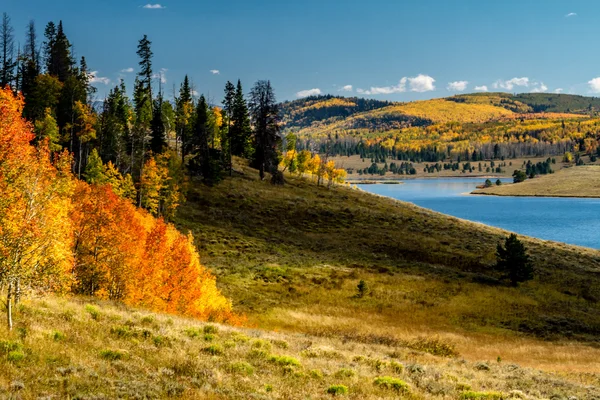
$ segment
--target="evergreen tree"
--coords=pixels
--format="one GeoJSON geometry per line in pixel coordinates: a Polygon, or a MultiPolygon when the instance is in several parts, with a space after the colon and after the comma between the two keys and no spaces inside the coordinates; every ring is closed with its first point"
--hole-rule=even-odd
{"type": "Polygon", "coordinates": [[[254,128],[254,145],[255,145],[252,165],[259,170],[260,178],[264,179],[265,172],[270,172],[275,180],[278,172],[278,149],[281,141],[280,132],[280,118],[278,106],[275,97],[270,81],[258,81],[252,89],[250,95],[249,108],[254,128]]]}
{"type": "Polygon", "coordinates": [[[167,145],[165,134],[165,127],[162,116],[163,101],[162,94],[159,90],[158,98],[154,102],[153,117],[151,125],[151,133],[150,148],[154,154],[158,154],[164,151],[164,150],[167,145]]]}
{"type": "Polygon", "coordinates": [[[497,263],[496,268],[506,274],[505,278],[508,278],[513,286],[516,286],[518,283],[533,279],[533,268],[529,257],[526,252],[524,244],[519,240],[515,234],[511,234],[508,238],[505,239],[505,245],[498,244],[497,249],[497,263]]]}
{"type": "Polygon", "coordinates": [[[0,26],[0,88],[4,88],[5,86],[14,84],[15,76],[15,69],[17,63],[14,57],[14,30],[10,24],[10,18],[7,13],[3,13],[2,22],[0,26]]]}
{"type": "Polygon", "coordinates": [[[240,80],[238,80],[233,105],[231,126],[229,135],[231,143],[231,151],[233,155],[244,157],[249,155],[249,143],[251,132],[250,122],[248,108],[243,92],[240,80]]]}
{"type": "Polygon", "coordinates": [[[208,113],[208,106],[204,96],[202,95],[199,100],[196,110],[196,115],[194,135],[191,142],[192,151],[196,154],[190,167],[191,172],[199,172],[207,183],[212,183],[211,163],[209,146],[208,113]]]}
{"type": "Polygon", "coordinates": [[[130,139],[129,118],[131,107],[126,92],[125,84],[122,80],[120,84],[111,90],[106,98],[100,120],[101,128],[99,136],[99,143],[100,153],[103,159],[112,162],[124,171],[130,170],[131,166],[128,162],[127,151],[130,139]]]}
{"type": "Polygon", "coordinates": [[[64,32],[62,21],[59,22],[54,43],[51,49],[51,58],[52,62],[48,71],[49,74],[57,76],[61,82],[65,82],[73,73],[74,61],[71,54],[71,45],[64,32]]]}
{"type": "Polygon", "coordinates": [[[138,46],[137,54],[140,60],[139,61],[140,70],[137,75],[139,82],[141,91],[144,93],[143,101],[150,103],[152,102],[152,77],[153,79],[152,60],[153,54],[151,48],[151,42],[145,34],[142,39],[139,41],[138,46]]]}
{"type": "Polygon", "coordinates": [[[186,75],[183,82],[180,87],[179,96],[176,101],[176,130],[177,140],[181,145],[182,164],[185,160],[185,157],[189,152],[191,136],[190,128],[193,110],[192,95],[188,76],[186,75]]]}
{"type": "MultiPolygon", "coordinates": [[[[20,89],[25,99],[28,99],[35,90],[35,81],[40,72],[39,60],[37,48],[37,36],[34,22],[30,21],[27,31],[25,47],[20,62],[20,69],[19,73],[20,77],[20,89]]],[[[26,118],[30,118],[31,109],[26,101],[23,113],[26,118]]]]}
{"type": "Polygon", "coordinates": [[[235,86],[228,80],[225,87],[225,93],[223,103],[223,109],[225,113],[227,130],[224,136],[224,142],[222,145],[229,169],[230,176],[232,173],[232,161],[231,138],[231,122],[235,99],[235,86]]]}
{"type": "Polygon", "coordinates": [[[55,68],[56,62],[54,58],[53,49],[55,45],[57,32],[56,31],[56,25],[51,20],[46,26],[44,35],[46,39],[44,42],[44,58],[46,70],[48,74],[57,69],[55,68]]]}

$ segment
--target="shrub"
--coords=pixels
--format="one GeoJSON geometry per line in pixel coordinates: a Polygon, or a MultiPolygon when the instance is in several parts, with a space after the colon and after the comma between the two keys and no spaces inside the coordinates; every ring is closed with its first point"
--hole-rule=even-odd
{"type": "Polygon", "coordinates": [[[461,400],[502,400],[504,397],[502,393],[498,392],[480,392],[468,391],[461,394],[459,398],[461,400]]]}
{"type": "Polygon", "coordinates": [[[456,357],[458,353],[455,348],[454,344],[445,342],[439,338],[435,337],[428,338],[419,338],[410,342],[406,343],[407,347],[416,350],[422,351],[433,355],[445,357],[456,357]]]}
{"type": "Polygon", "coordinates": [[[369,288],[367,282],[363,280],[360,280],[357,286],[357,296],[358,298],[362,298],[369,293],[369,288]]]}
{"type": "Polygon", "coordinates": [[[229,365],[229,369],[232,373],[249,376],[253,374],[254,372],[254,368],[252,365],[248,363],[243,361],[238,361],[240,362],[234,362],[229,365]]]}
{"type": "Polygon", "coordinates": [[[100,312],[97,307],[89,304],[86,304],[84,308],[86,312],[88,312],[93,320],[99,320],[100,316],[100,312]]]}
{"type": "Polygon", "coordinates": [[[259,349],[267,351],[270,351],[271,349],[271,343],[261,339],[257,339],[253,341],[251,346],[253,350],[254,349],[259,349]]]}
{"type": "Polygon", "coordinates": [[[213,334],[205,334],[204,336],[204,340],[207,341],[213,341],[215,339],[215,335],[213,334]]]}
{"type": "Polygon", "coordinates": [[[265,391],[268,392],[272,392],[273,390],[273,386],[270,384],[265,384],[265,391]]]}
{"type": "Polygon", "coordinates": [[[476,369],[482,371],[490,371],[490,367],[487,363],[481,362],[479,362],[474,365],[475,370],[476,369]]]}
{"type": "Polygon", "coordinates": [[[339,396],[348,394],[348,389],[346,386],[342,385],[332,385],[327,389],[327,393],[332,395],[335,396],[339,396]]]}
{"type": "Polygon", "coordinates": [[[401,374],[404,370],[404,365],[395,361],[391,361],[389,365],[390,365],[390,369],[395,373],[401,374]]]}
{"type": "Polygon", "coordinates": [[[203,349],[203,351],[209,354],[214,355],[223,355],[224,353],[223,347],[217,344],[214,344],[203,349]]]}
{"type": "Polygon", "coordinates": [[[127,358],[127,353],[123,351],[119,350],[116,350],[107,349],[100,351],[100,357],[107,360],[111,361],[115,361],[125,359],[127,358]]]}
{"type": "Polygon", "coordinates": [[[309,372],[309,373],[311,377],[317,379],[321,379],[323,378],[323,374],[322,371],[315,369],[314,369],[309,372]]]}
{"type": "Polygon", "coordinates": [[[232,340],[239,343],[245,343],[249,341],[250,339],[249,337],[243,334],[238,332],[234,332],[231,336],[232,340]]]}
{"type": "Polygon", "coordinates": [[[289,345],[287,341],[283,340],[274,339],[270,341],[276,346],[276,347],[284,349],[288,349],[289,347],[289,345]]]}
{"type": "Polygon", "coordinates": [[[206,334],[214,334],[218,333],[218,329],[216,326],[212,325],[206,325],[205,327],[204,325],[203,332],[206,334]]]}
{"type": "Polygon", "coordinates": [[[354,371],[352,369],[342,368],[335,373],[335,377],[342,378],[347,378],[352,377],[356,375],[354,371]]]}
{"type": "Polygon", "coordinates": [[[56,341],[60,341],[64,340],[66,336],[62,332],[58,331],[54,331],[51,335],[52,339],[56,341]]]}
{"type": "Polygon", "coordinates": [[[455,389],[458,391],[466,391],[471,390],[471,385],[467,383],[460,383],[460,382],[456,384],[455,389]]]}
{"type": "Polygon", "coordinates": [[[168,338],[164,336],[160,335],[158,335],[153,337],[153,341],[154,345],[158,347],[163,346],[168,344],[168,338]]]}
{"type": "Polygon", "coordinates": [[[14,341],[4,341],[0,340],[0,352],[7,354],[11,351],[18,351],[22,350],[22,344],[18,342],[14,341]]]}
{"type": "Polygon", "coordinates": [[[377,377],[374,381],[374,385],[381,388],[393,390],[400,392],[409,393],[409,387],[407,383],[400,379],[394,378],[387,376],[382,377],[377,377]]]}
{"type": "Polygon", "coordinates": [[[141,320],[141,323],[144,324],[151,324],[153,323],[155,319],[154,316],[150,315],[146,315],[148,316],[144,316],[141,320]]]}
{"type": "Polygon", "coordinates": [[[14,350],[9,352],[7,356],[7,360],[10,362],[15,363],[22,361],[25,357],[25,353],[23,351],[19,350],[14,350]]]}
{"type": "Polygon", "coordinates": [[[268,361],[284,366],[301,366],[301,363],[295,358],[288,356],[271,356],[268,361]]]}
{"type": "Polygon", "coordinates": [[[200,330],[195,328],[186,328],[184,332],[188,337],[193,338],[200,336],[200,330]]]}
{"type": "Polygon", "coordinates": [[[227,340],[223,342],[223,346],[226,348],[232,348],[236,347],[236,342],[232,340],[227,340]]]}

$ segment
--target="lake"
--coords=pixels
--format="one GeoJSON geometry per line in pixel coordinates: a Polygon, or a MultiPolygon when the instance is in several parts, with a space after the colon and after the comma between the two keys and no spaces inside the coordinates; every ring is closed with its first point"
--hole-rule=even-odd
{"type": "Polygon", "coordinates": [[[547,240],[557,241],[594,248],[600,248],[600,199],[525,197],[508,197],[473,195],[468,194],[485,180],[480,178],[442,178],[438,179],[422,179],[406,180],[401,184],[374,184],[358,185],[362,190],[404,201],[410,202],[422,207],[453,216],[501,228],[521,234],[547,240]]]}

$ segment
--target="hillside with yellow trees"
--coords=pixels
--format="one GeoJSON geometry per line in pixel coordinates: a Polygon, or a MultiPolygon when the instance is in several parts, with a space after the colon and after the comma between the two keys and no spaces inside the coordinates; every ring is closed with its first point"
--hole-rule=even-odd
{"type": "Polygon", "coordinates": [[[344,156],[359,155],[374,162],[410,161],[415,163],[448,161],[461,162],[529,157],[561,156],[567,152],[596,158],[600,130],[597,115],[600,105],[598,99],[567,95],[533,94],[510,95],[503,93],[479,93],[431,100],[389,104],[380,104],[368,110],[346,109],[344,114],[331,115],[338,109],[333,105],[357,101],[353,99],[322,97],[285,103],[283,108],[286,131],[294,134],[298,141],[298,150],[307,150],[329,156],[344,156]],[[322,111],[319,117],[307,110],[318,105],[322,111]],[[306,123],[308,115],[312,116],[312,122],[306,123]]]}

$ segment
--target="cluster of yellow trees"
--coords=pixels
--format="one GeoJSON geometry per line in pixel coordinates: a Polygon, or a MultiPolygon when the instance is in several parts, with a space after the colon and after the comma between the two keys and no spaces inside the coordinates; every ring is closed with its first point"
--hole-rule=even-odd
{"type": "Polygon", "coordinates": [[[317,154],[313,154],[307,150],[298,151],[289,149],[283,154],[282,165],[286,170],[293,174],[301,175],[308,175],[320,185],[326,181],[329,187],[334,183],[343,183],[347,172],[343,169],[336,168],[334,161],[323,159],[317,154]]]}

